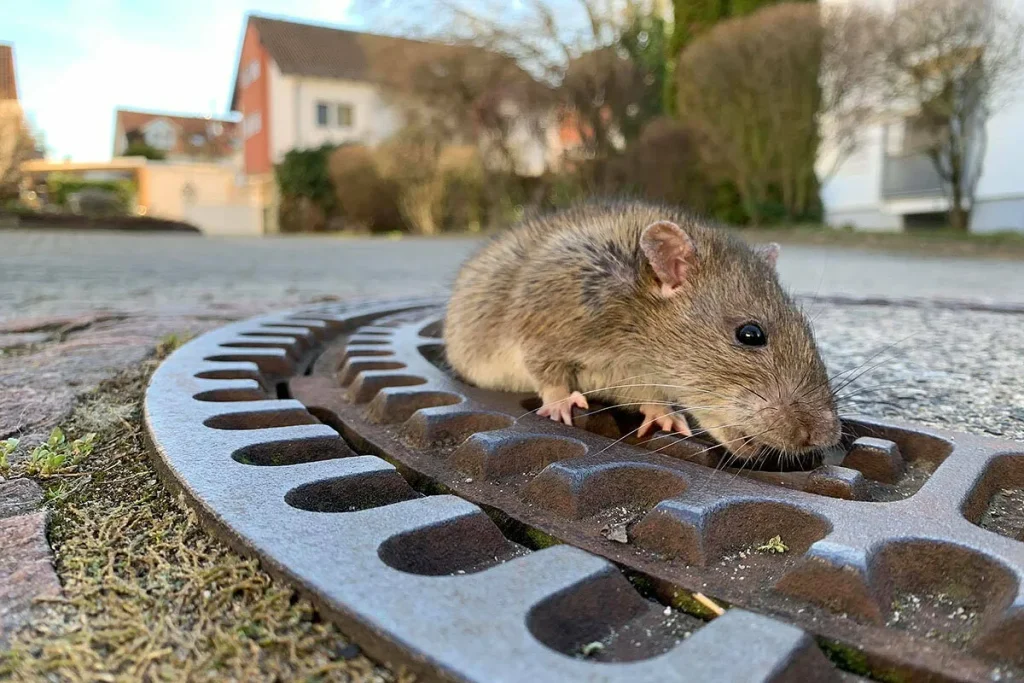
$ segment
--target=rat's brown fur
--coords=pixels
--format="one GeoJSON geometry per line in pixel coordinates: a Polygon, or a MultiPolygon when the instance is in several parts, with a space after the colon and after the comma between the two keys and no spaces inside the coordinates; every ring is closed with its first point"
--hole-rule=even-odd
{"type": "Polygon", "coordinates": [[[770,260],[735,237],[677,209],[641,202],[594,202],[524,223],[498,236],[461,268],[447,312],[445,331],[448,359],[455,370],[468,381],[488,389],[541,392],[552,387],[576,389],[618,404],[671,403],[687,409],[714,438],[741,457],[752,457],[764,445],[792,454],[832,445],[839,438],[839,423],[826,372],[807,321],[781,287],[770,260]],[[644,228],[659,221],[671,221],[681,227],[696,248],[695,264],[687,272],[683,287],[673,296],[662,295],[658,278],[640,244],[644,228]],[[757,320],[767,333],[768,345],[758,348],[745,347],[735,342],[736,327],[757,320]]]}

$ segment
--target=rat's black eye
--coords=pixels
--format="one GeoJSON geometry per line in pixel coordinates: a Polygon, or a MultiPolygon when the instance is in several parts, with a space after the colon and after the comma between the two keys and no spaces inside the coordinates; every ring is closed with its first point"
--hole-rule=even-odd
{"type": "Polygon", "coordinates": [[[759,324],[751,322],[744,324],[737,328],[735,333],[736,339],[739,343],[746,346],[759,347],[766,345],[767,339],[765,332],[759,324]]]}

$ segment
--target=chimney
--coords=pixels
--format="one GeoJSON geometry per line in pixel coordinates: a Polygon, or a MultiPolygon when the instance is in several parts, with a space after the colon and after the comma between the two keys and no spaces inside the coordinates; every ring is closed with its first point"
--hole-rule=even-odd
{"type": "Polygon", "coordinates": [[[18,100],[15,76],[13,46],[6,44],[0,44],[0,101],[5,100],[18,100]]]}

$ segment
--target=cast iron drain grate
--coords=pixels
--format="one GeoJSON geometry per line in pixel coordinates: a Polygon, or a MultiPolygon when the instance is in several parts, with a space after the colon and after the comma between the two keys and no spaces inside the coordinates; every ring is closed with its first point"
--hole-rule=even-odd
{"type": "Polygon", "coordinates": [[[834,680],[847,677],[824,657],[811,634],[847,669],[892,680],[1009,680],[1024,662],[1024,548],[1015,507],[1024,484],[1024,445],[869,421],[848,422],[853,439],[812,472],[735,474],[714,469],[714,449],[664,435],[643,443],[619,438],[635,426],[613,411],[594,412],[573,429],[530,415],[529,397],[481,391],[455,381],[444,369],[438,301],[401,301],[323,306],[254,319],[213,331],[179,349],[155,374],[146,399],[147,421],[160,463],[218,532],[303,588],[372,654],[450,679],[472,681],[834,680]],[[695,591],[738,607],[705,625],[695,591]],[[756,551],[775,535],[789,548],[781,554],[756,551]]]}

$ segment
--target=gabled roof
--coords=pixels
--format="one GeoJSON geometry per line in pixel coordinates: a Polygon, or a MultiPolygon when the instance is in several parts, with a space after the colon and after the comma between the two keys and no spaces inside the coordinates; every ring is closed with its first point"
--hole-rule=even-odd
{"type": "MultiPolygon", "coordinates": [[[[251,15],[246,25],[255,29],[261,43],[283,74],[399,85],[403,85],[413,78],[417,68],[426,62],[438,61],[469,52],[483,51],[479,48],[379,35],[324,26],[251,15]]],[[[241,65],[236,63],[236,72],[231,101],[234,109],[238,92],[238,71],[241,65]]]]}

